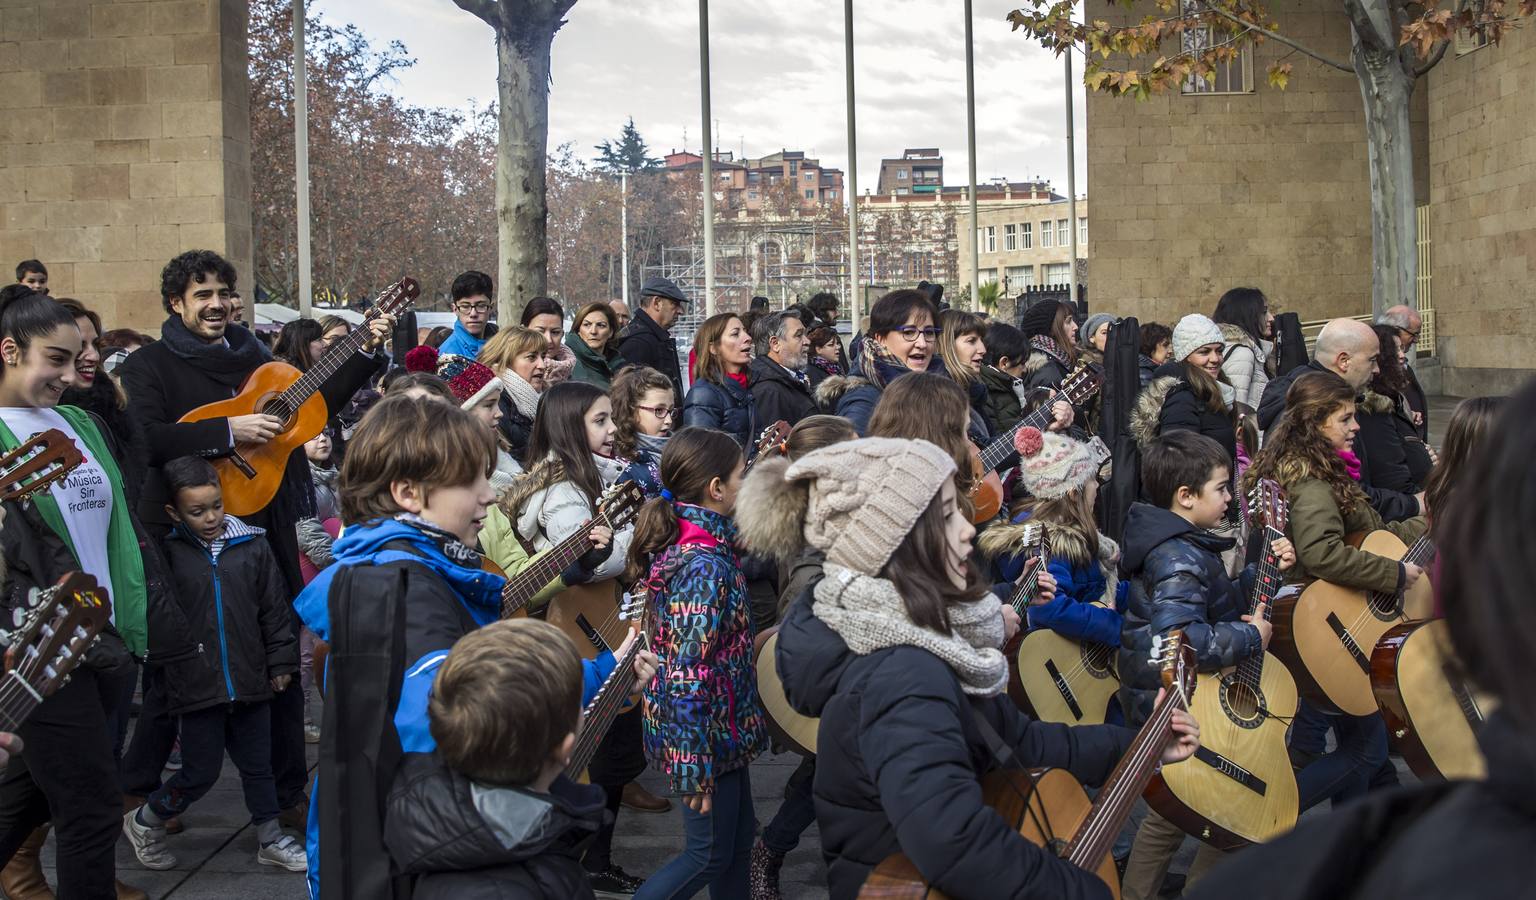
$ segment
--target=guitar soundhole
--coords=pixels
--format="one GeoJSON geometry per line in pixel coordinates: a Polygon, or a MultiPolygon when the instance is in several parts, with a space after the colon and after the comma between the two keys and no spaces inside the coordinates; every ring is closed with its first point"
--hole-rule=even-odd
{"type": "Polygon", "coordinates": [[[283,421],[284,427],[290,424],[291,413],[282,401],[273,399],[261,407],[261,413],[275,417],[283,421]]]}
{"type": "Polygon", "coordinates": [[[1110,669],[1112,649],[1105,645],[1100,644],[1084,643],[1081,648],[1082,663],[1086,671],[1094,678],[1102,679],[1111,675],[1110,669]]]}
{"type": "Polygon", "coordinates": [[[1238,725],[1245,728],[1257,728],[1263,720],[1264,699],[1261,692],[1248,683],[1238,680],[1232,675],[1223,681],[1221,693],[1221,701],[1224,712],[1238,725]]]}
{"type": "Polygon", "coordinates": [[[1373,615],[1383,622],[1394,621],[1402,617],[1402,609],[1400,601],[1396,595],[1371,591],[1368,595],[1368,607],[1373,615]]]}

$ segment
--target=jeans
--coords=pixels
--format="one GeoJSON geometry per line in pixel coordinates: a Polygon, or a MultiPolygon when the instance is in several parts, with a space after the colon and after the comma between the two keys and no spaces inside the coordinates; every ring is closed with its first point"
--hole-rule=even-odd
{"type": "Polygon", "coordinates": [[[180,723],[183,767],[148,797],[146,803],[154,814],[162,819],[178,816],[208,792],[219,777],[226,751],[239,771],[245,802],[255,825],[277,818],[279,810],[271,761],[271,711],[269,702],[247,703],[226,703],[184,714],[180,723]]]}
{"type": "Polygon", "coordinates": [[[750,896],[748,872],[755,820],[752,802],[749,768],[744,767],[717,777],[710,815],[702,815],[682,804],[686,841],[684,852],[671,860],[647,880],[635,894],[636,900],[681,900],[692,897],[707,886],[711,900],[739,900],[750,896]]]}
{"type": "Polygon", "coordinates": [[[1297,774],[1300,810],[1304,811],[1325,799],[1348,800],[1364,795],[1372,779],[1387,760],[1387,734],[1385,724],[1379,713],[1361,717],[1343,715],[1329,716],[1335,729],[1338,741],[1336,749],[1316,759],[1297,774]]]}
{"type": "Polygon", "coordinates": [[[1326,751],[1326,735],[1332,725],[1331,718],[1306,700],[1301,700],[1296,714],[1293,718],[1289,742],[1291,747],[1315,756],[1319,756],[1326,751]]]}
{"type": "Polygon", "coordinates": [[[783,803],[761,834],[765,848],[776,854],[787,855],[797,847],[802,834],[816,819],[812,789],[815,771],[815,757],[804,757],[786,784],[783,803]]]}
{"type": "Polygon", "coordinates": [[[96,671],[84,665],[16,729],[26,745],[23,754],[12,756],[0,779],[0,860],[7,861],[35,828],[52,819],[56,840],[57,896],[63,900],[115,897],[115,849],[121,827],[121,799],[110,744],[105,740],[108,717],[96,671]]]}
{"type": "Polygon", "coordinates": [[[143,693],[141,711],[131,739],[121,761],[119,778],[123,794],[144,798],[162,785],[161,776],[177,737],[177,721],[167,711],[168,704],[164,667],[146,666],[143,670],[143,693]]]}

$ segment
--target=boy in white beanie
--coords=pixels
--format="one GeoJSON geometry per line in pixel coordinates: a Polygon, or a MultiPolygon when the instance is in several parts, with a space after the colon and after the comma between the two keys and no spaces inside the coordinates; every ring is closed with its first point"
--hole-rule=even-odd
{"type": "MultiPolygon", "coordinates": [[[[753,549],[784,554],[806,542],[826,552],[825,578],[789,608],[779,634],[777,661],[789,702],[802,714],[821,717],[815,794],[832,898],[853,898],[873,868],[895,852],[905,853],[932,886],[955,898],[1010,896],[1088,897],[1105,891],[1097,877],[1026,841],[982,803],[977,779],[997,763],[984,732],[994,732],[1024,767],[1064,766],[1088,784],[1102,783],[1130,743],[1131,731],[1114,726],[1063,727],[1034,722],[1021,714],[1006,695],[1008,668],[1000,651],[1003,629],[997,601],[986,592],[969,562],[974,529],[959,509],[952,458],[925,441],[874,438],[832,445],[790,464],[774,459],[755,467],[737,504],[742,539],[753,549]],[[781,497],[774,503],[751,502],[774,491],[781,497]]],[[[1188,758],[1197,744],[1194,720],[1178,713],[1164,761],[1188,758]]]]}

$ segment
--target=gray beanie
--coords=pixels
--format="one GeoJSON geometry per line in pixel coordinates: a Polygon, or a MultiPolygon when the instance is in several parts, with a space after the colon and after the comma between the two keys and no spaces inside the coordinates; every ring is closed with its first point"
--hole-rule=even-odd
{"type": "Polygon", "coordinates": [[[1102,324],[1115,321],[1115,317],[1106,313],[1096,313],[1089,316],[1080,328],[1078,336],[1079,347],[1089,347],[1093,335],[1102,324]]]}
{"type": "Polygon", "coordinates": [[[871,577],[877,576],[957,467],[953,459],[936,445],[922,440],[868,438],[831,445],[806,455],[787,468],[785,481],[811,480],[803,537],[813,547],[824,552],[828,560],[871,577]]]}
{"type": "Polygon", "coordinates": [[[1189,314],[1180,319],[1173,330],[1171,341],[1171,360],[1181,362],[1201,347],[1211,344],[1223,344],[1224,340],[1220,327],[1204,314],[1189,314]]]}

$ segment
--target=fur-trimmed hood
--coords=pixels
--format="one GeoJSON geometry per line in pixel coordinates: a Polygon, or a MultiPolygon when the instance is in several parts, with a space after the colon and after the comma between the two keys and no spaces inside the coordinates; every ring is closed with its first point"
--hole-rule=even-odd
{"type": "Polygon", "coordinates": [[[1182,383],[1181,379],[1172,375],[1158,375],[1139,394],[1130,416],[1129,431],[1139,447],[1144,451],[1153,439],[1157,436],[1161,411],[1168,394],[1182,383]]]}
{"type": "Polygon", "coordinates": [[[860,376],[846,375],[828,376],[816,387],[814,398],[819,407],[823,410],[830,412],[836,409],[843,396],[856,388],[873,385],[869,380],[860,376]]]}
{"type": "MultiPolygon", "coordinates": [[[[1047,526],[1051,556],[1063,558],[1074,568],[1086,568],[1093,560],[1090,553],[1088,539],[1078,528],[1062,523],[1047,526]]],[[[1030,523],[1027,519],[1021,523],[993,526],[981,534],[976,545],[984,557],[995,558],[1020,551],[1020,542],[1030,523]]],[[[1099,546],[1097,562],[1106,584],[1106,595],[1098,599],[1113,608],[1115,604],[1115,591],[1119,580],[1118,571],[1121,554],[1119,545],[1101,532],[1098,536],[1099,546]]]]}
{"type": "Polygon", "coordinates": [[[1357,403],[1359,413],[1366,415],[1383,414],[1389,414],[1396,411],[1397,405],[1390,397],[1367,389],[1357,403]]]}
{"type": "Polygon", "coordinates": [[[553,456],[533,465],[522,474],[515,477],[510,486],[502,495],[500,505],[509,520],[516,522],[523,506],[536,494],[566,480],[563,464],[553,456]]]}
{"type": "Polygon", "coordinates": [[[737,497],[735,517],[741,547],[755,555],[764,556],[785,564],[793,562],[805,547],[804,526],[809,496],[806,482],[788,483],[784,478],[790,463],[784,456],[775,456],[755,464],[743,483],[737,497]]]}
{"type": "Polygon", "coordinates": [[[1263,349],[1251,335],[1239,326],[1221,322],[1218,327],[1222,335],[1223,340],[1228,349],[1235,345],[1240,345],[1248,348],[1253,351],[1256,357],[1262,360],[1265,355],[1263,349]]]}

